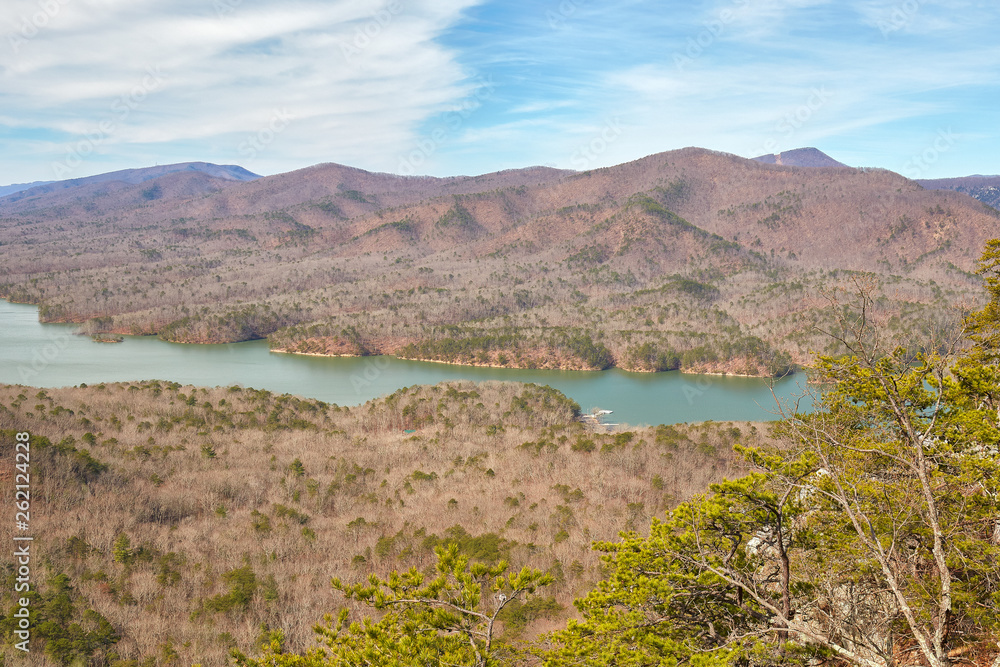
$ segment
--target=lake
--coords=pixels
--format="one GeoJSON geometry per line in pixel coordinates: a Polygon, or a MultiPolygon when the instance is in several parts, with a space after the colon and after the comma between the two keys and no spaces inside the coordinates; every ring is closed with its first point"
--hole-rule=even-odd
{"type": "MultiPolygon", "coordinates": [[[[306,397],[346,406],[357,405],[407,386],[453,380],[530,382],[552,386],[578,402],[585,412],[595,407],[614,411],[606,420],[634,425],[706,421],[769,420],[777,418],[776,398],[786,404],[806,392],[805,376],[800,374],[775,381],[751,378],[682,374],[678,372],[632,373],[614,369],[603,371],[561,371],[483,368],[403,360],[391,357],[341,358],[314,357],[270,352],[266,341],[216,345],[194,345],[170,343],[151,337],[126,336],[123,343],[94,343],[89,336],[74,335],[75,325],[39,323],[37,306],[0,302],[0,382],[45,387],[156,379],[201,386],[229,386],[234,384],[306,397]]],[[[799,408],[808,410],[812,404],[806,396],[799,408]]]]}

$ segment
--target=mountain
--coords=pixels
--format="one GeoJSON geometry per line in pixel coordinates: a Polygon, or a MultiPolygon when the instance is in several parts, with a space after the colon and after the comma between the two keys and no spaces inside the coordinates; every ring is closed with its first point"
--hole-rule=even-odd
{"type": "Polygon", "coordinates": [[[71,181],[58,182],[46,187],[27,190],[0,200],[0,211],[14,212],[43,211],[54,207],[62,217],[103,215],[112,211],[134,210],[137,204],[147,208],[150,200],[160,200],[158,208],[176,204],[183,208],[182,217],[258,215],[286,207],[311,203],[325,213],[351,217],[439,196],[467,194],[495,189],[551,182],[574,172],[543,167],[532,167],[470,177],[464,176],[443,178],[375,173],[335,163],[328,163],[267,177],[259,177],[238,167],[216,167],[222,171],[189,168],[165,171],[161,176],[145,170],[131,170],[71,181]],[[209,199],[199,197],[210,193],[220,193],[209,199]],[[233,191],[223,196],[222,190],[233,191]],[[134,171],[147,172],[137,176],[134,171]]]}
{"type": "Polygon", "coordinates": [[[883,280],[890,316],[901,333],[944,325],[951,304],[980,298],[973,270],[985,241],[995,235],[999,214],[960,192],[933,191],[888,170],[798,168],[689,147],[585,173],[537,167],[451,178],[405,177],[328,164],[240,183],[186,170],[135,184],[113,181],[0,200],[0,253],[9,276],[0,281],[0,296],[40,304],[43,320],[81,322],[86,330],[154,334],[180,342],[223,342],[269,337],[274,349],[323,354],[393,353],[405,357],[503,366],[707,370],[765,375],[810,358],[827,313],[823,294],[842,287],[853,291],[852,276],[861,273],[883,280]]]}
{"type": "Polygon", "coordinates": [[[45,185],[52,183],[52,181],[35,181],[35,182],[19,184],[14,184],[6,186],[0,186],[0,197],[1,197],[32,188],[45,185]]]}
{"type": "Polygon", "coordinates": [[[1000,176],[989,176],[976,175],[966,177],[918,180],[916,182],[929,190],[952,190],[964,193],[995,209],[1000,209],[1000,176]]]}
{"type": "Polygon", "coordinates": [[[819,168],[824,167],[844,167],[848,166],[835,160],[818,149],[809,147],[787,151],[776,154],[763,155],[752,159],[762,163],[786,166],[819,168]]]}
{"type": "Polygon", "coordinates": [[[206,175],[212,178],[224,181],[245,182],[261,177],[237,165],[218,165],[202,162],[188,162],[175,164],[123,170],[74,179],[7,186],[0,188],[0,197],[10,197],[16,194],[15,200],[32,198],[47,194],[89,186],[111,183],[135,185],[172,174],[187,174],[194,173],[206,175]]]}

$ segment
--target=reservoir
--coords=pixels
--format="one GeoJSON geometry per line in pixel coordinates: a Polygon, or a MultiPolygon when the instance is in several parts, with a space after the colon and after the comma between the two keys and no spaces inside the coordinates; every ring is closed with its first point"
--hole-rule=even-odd
{"type": "MultiPolygon", "coordinates": [[[[96,343],[87,336],[74,335],[75,325],[39,323],[37,306],[0,302],[0,379],[1,383],[46,387],[157,379],[199,386],[244,386],[305,397],[350,407],[408,386],[453,380],[530,382],[552,386],[578,402],[584,412],[596,407],[614,411],[605,421],[634,425],[646,425],[704,421],[771,420],[778,418],[778,400],[787,408],[808,390],[804,373],[774,381],[752,378],[683,374],[678,372],[632,373],[614,369],[603,371],[563,371],[485,368],[402,360],[393,357],[339,358],[314,357],[270,352],[266,340],[212,346],[169,343],[154,337],[125,336],[121,344],[96,343]]],[[[807,396],[800,401],[799,410],[812,408],[807,396]]]]}

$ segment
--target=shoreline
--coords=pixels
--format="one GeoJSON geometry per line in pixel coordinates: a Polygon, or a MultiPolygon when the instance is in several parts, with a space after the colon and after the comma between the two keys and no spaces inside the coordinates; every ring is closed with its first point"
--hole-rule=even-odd
{"type": "MultiPolygon", "coordinates": [[[[422,358],[406,358],[388,354],[359,355],[355,354],[333,354],[313,352],[301,352],[280,348],[269,348],[268,352],[312,357],[343,358],[347,357],[360,358],[382,356],[389,356],[404,361],[414,361],[466,367],[505,369],[515,371],[519,370],[601,372],[615,368],[624,372],[640,374],[652,374],[676,372],[687,375],[707,375],[711,376],[769,380],[778,380],[795,375],[798,371],[791,371],[782,375],[753,375],[715,371],[678,369],[663,371],[626,368],[615,364],[605,369],[583,368],[578,366],[562,367],[532,367],[513,365],[503,365],[492,363],[447,361],[443,360],[422,358]]],[[[225,345],[233,342],[203,341],[163,341],[170,343],[186,345],[225,345]]],[[[39,320],[42,324],[80,324],[84,323],[70,320],[63,320],[43,322],[39,320]]],[[[158,334],[138,334],[110,331],[104,333],[127,336],[149,336],[158,334]]],[[[7,302],[38,307],[38,304],[12,301],[8,298],[4,298],[7,302]]],[[[254,340],[268,340],[264,337],[241,342],[250,342],[254,340]]],[[[95,335],[77,331],[78,335],[95,335]]],[[[120,341],[98,341],[108,343],[120,341]]]]}
{"type": "Polygon", "coordinates": [[[269,352],[314,357],[339,358],[351,357],[360,358],[386,356],[403,361],[411,361],[449,365],[482,368],[491,368],[511,370],[521,370],[599,372],[615,369],[630,373],[646,374],[670,373],[675,372],[687,375],[706,375],[722,377],[735,377],[751,379],[778,380],[795,375],[797,371],[792,371],[782,375],[753,375],[712,371],[686,370],[682,368],[664,371],[631,369],[613,365],[605,369],[581,368],[577,367],[563,368],[539,368],[472,362],[460,362],[421,358],[405,358],[390,354],[357,355],[353,354],[330,354],[311,352],[297,352],[282,348],[269,348],[269,352]]]}
{"type": "Polygon", "coordinates": [[[270,351],[286,354],[317,357],[339,358],[348,357],[360,358],[384,356],[392,357],[401,361],[411,361],[482,368],[491,368],[513,370],[552,370],[594,372],[602,372],[598,369],[576,368],[531,368],[527,367],[471,362],[459,362],[422,358],[407,358],[389,354],[356,355],[348,354],[329,354],[310,352],[296,352],[281,348],[271,348],[270,351]]]}

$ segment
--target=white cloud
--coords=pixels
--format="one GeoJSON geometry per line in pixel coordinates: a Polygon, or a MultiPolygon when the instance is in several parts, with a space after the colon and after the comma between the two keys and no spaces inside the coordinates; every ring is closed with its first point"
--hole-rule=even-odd
{"type": "Polygon", "coordinates": [[[577,102],[570,100],[555,100],[551,101],[541,101],[517,106],[510,109],[508,113],[515,114],[534,114],[577,106],[577,102]]]}
{"type": "MultiPolygon", "coordinates": [[[[209,141],[230,161],[249,161],[240,148],[245,139],[265,130],[276,110],[293,117],[285,129],[255,156],[248,168],[281,170],[325,160],[391,170],[400,147],[427,116],[447,110],[475,89],[468,72],[435,39],[478,0],[396,0],[369,2],[306,0],[281,4],[263,0],[179,0],[168,3],[97,0],[50,0],[60,9],[36,30],[19,31],[40,8],[31,0],[5,0],[0,22],[12,31],[0,46],[0,105],[11,126],[66,134],[67,143],[112,121],[116,128],[101,142],[97,152],[123,151],[141,144],[209,141]],[[157,72],[159,81],[150,86],[150,71],[157,72]]],[[[45,162],[62,158],[58,151],[45,162]]]]}
{"type": "MultiPolygon", "coordinates": [[[[613,121],[621,130],[592,166],[606,165],[681,146],[698,145],[754,156],[771,140],[777,151],[820,142],[855,141],[889,152],[880,138],[891,133],[901,154],[909,154],[908,137],[960,116],[969,131],[991,128],[1000,54],[992,34],[998,11],[979,0],[715,0],[689,4],[625,0],[613,3],[547,1],[539,5],[496,2],[465,23],[462,14],[480,0],[117,0],[3,0],[0,15],[0,182],[53,177],[47,168],[81,138],[111,120],[114,125],[75,175],[147,162],[190,159],[240,163],[257,172],[273,173],[328,160],[393,172],[451,118],[443,140],[434,140],[419,169],[440,175],[542,163],[573,167],[573,156],[613,121]],[[29,38],[19,32],[44,3],[60,8],[29,38]],[[879,21],[916,6],[900,29],[880,35],[879,21]],[[483,95],[481,77],[496,74],[497,92],[483,95]],[[574,7],[552,28],[546,13],[574,7]],[[163,73],[160,84],[145,87],[150,68],[163,73]],[[685,53],[694,39],[691,58],[679,67],[674,56],[685,53]],[[273,131],[276,113],[289,120],[273,131]],[[21,165],[33,162],[37,171],[25,173],[21,165]],[[264,144],[259,150],[244,150],[253,141],[264,144]],[[823,90],[821,106],[810,101],[823,90]]],[[[986,157],[988,143],[975,147],[986,157]]]]}

